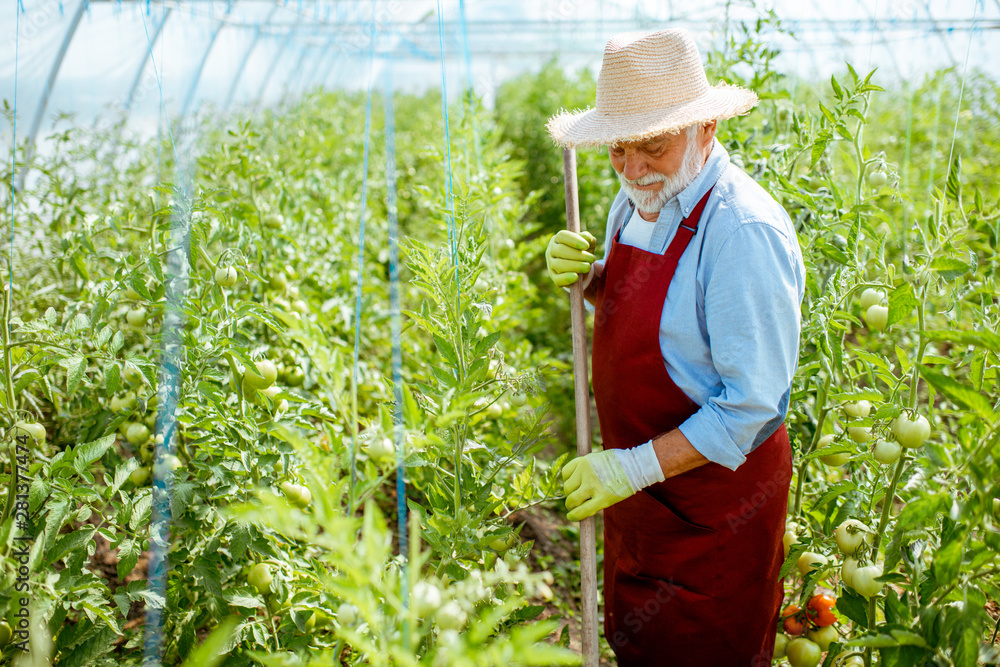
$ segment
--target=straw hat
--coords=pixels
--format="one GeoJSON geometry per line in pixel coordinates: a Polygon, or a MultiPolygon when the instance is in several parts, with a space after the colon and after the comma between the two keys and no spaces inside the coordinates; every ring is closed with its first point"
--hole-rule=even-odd
{"type": "Polygon", "coordinates": [[[624,142],[641,141],[666,133],[674,133],[689,125],[727,118],[746,113],[758,103],[757,94],[747,89],[723,83],[710,86],[701,62],[699,51],[690,33],[683,29],[670,29],[651,33],[642,32],[624,33],[612,37],[606,45],[597,85],[596,108],[573,112],[563,111],[550,119],[546,126],[554,141],[565,147],[595,146],[624,142]]]}

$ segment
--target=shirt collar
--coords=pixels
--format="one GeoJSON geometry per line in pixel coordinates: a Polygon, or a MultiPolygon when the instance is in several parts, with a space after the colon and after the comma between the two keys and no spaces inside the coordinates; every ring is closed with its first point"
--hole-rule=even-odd
{"type": "Polygon", "coordinates": [[[683,218],[688,217],[697,203],[708,190],[715,185],[724,170],[730,161],[728,153],[717,138],[713,138],[713,146],[707,161],[694,180],[683,190],[675,196],[683,218]]]}

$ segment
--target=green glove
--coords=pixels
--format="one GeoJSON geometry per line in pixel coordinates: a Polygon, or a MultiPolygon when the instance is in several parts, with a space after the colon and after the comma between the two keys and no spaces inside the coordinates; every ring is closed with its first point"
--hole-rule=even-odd
{"type": "Polygon", "coordinates": [[[564,492],[566,496],[567,518],[573,521],[578,521],[591,516],[604,509],[633,495],[638,491],[630,481],[614,450],[605,450],[574,459],[566,464],[562,471],[564,482],[564,492]]]}
{"type": "Polygon", "coordinates": [[[576,282],[580,274],[585,275],[589,272],[595,257],[592,253],[596,248],[596,239],[591,233],[584,231],[580,235],[567,230],[560,230],[549,240],[545,255],[549,276],[558,287],[566,287],[576,282]]]}

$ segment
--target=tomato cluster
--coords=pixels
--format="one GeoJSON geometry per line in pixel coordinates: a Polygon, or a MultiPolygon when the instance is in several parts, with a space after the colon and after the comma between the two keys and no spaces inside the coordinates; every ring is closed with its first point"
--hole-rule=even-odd
{"type": "Polygon", "coordinates": [[[782,612],[782,626],[786,634],[779,634],[776,639],[775,658],[787,657],[792,667],[816,667],[822,652],[828,650],[831,643],[838,639],[838,633],[834,625],[839,621],[833,610],[837,599],[828,593],[818,593],[810,598],[804,609],[795,604],[788,605],[782,612]]]}

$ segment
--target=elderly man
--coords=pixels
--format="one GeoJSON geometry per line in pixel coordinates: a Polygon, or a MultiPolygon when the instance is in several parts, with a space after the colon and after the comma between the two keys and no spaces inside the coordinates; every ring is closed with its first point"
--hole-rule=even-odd
{"type": "Polygon", "coordinates": [[[797,357],[804,269],[795,231],[782,206],[734,164],[715,137],[716,121],[748,112],[758,102],[755,93],[730,85],[709,86],[695,43],[687,31],[676,29],[616,36],[607,43],[597,87],[596,110],[556,115],[546,126],[556,142],[566,147],[606,145],[622,186],[607,220],[603,261],[594,261],[595,237],[561,230],[550,241],[545,256],[554,283],[565,287],[584,275],[585,297],[594,306],[593,383],[604,450],[572,461],[563,470],[570,519],[579,520],[604,509],[605,633],[622,666],[749,666],[770,664],[781,599],[782,540],[791,470],[791,452],[784,423],[797,357]]]}

